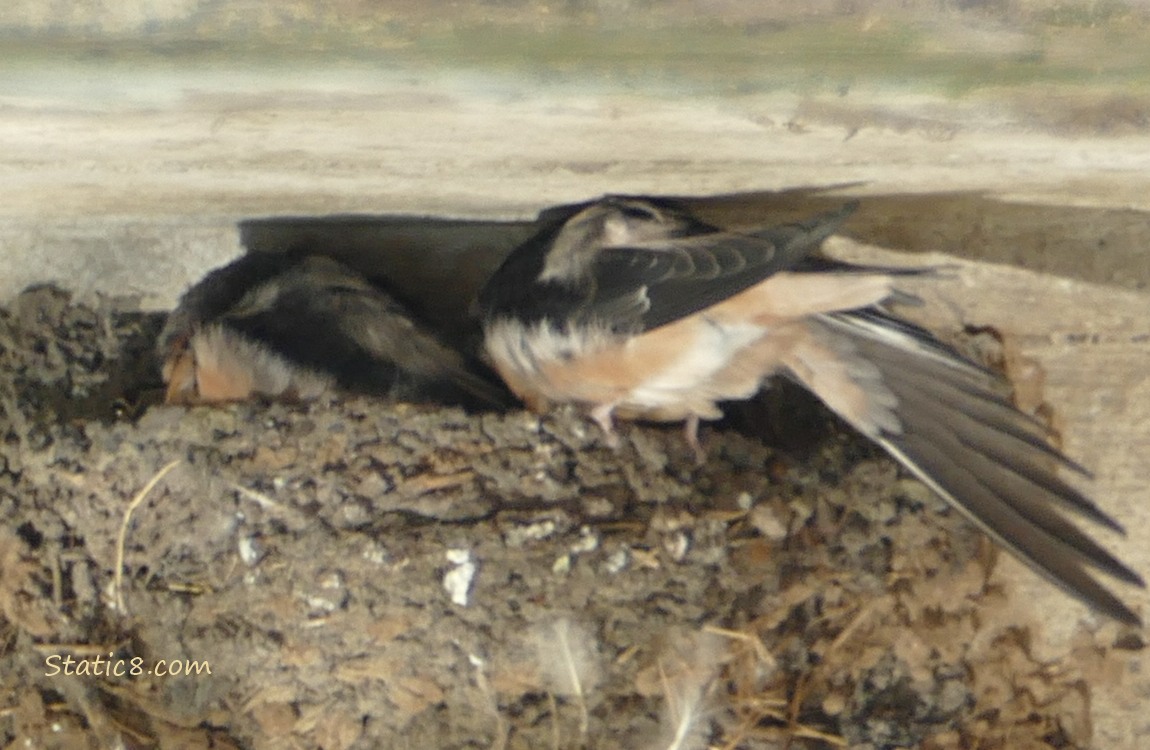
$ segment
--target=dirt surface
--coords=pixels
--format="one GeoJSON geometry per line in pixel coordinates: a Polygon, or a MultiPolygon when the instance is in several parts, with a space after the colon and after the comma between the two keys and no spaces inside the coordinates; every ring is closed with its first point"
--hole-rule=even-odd
{"type": "Polygon", "coordinates": [[[753,748],[782,747],[1073,748],[1089,746],[1091,690],[1113,678],[1114,652],[1142,648],[1137,637],[1084,637],[1064,662],[1040,662],[1029,654],[1029,626],[993,575],[995,553],[966,524],[856,437],[815,420],[822,439],[800,455],[724,429],[705,430],[706,466],[696,467],[677,430],[630,427],[620,453],[602,448],[597,432],[578,415],[483,414],[359,400],[301,405],[244,404],[220,409],[149,406],[157,378],[149,353],[161,319],[111,302],[89,309],[53,287],[25,291],[0,316],[0,517],[0,745],[7,747],[486,747],[753,748]]]}

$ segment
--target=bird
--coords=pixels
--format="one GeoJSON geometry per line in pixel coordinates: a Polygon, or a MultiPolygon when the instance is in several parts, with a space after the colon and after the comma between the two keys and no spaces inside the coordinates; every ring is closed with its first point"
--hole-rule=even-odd
{"type": "Polygon", "coordinates": [[[453,404],[475,409],[500,408],[510,401],[499,381],[457,350],[441,342],[385,290],[338,261],[319,255],[250,253],[212,272],[188,290],[170,315],[156,345],[168,403],[217,403],[258,398],[308,401],[329,393],[364,393],[396,400],[453,404]]]}
{"type": "Polygon", "coordinates": [[[1088,471],[1053,446],[1051,428],[1015,407],[1006,377],[965,357],[924,328],[897,315],[897,306],[921,302],[897,287],[899,277],[935,273],[936,269],[899,269],[854,265],[820,254],[822,241],[837,231],[855,209],[856,203],[804,220],[739,232],[705,222],[671,200],[638,196],[612,195],[543,212],[536,233],[510,253],[480,291],[477,302],[485,355],[513,393],[536,412],[564,402],[578,404],[599,424],[608,443],[616,446],[615,419],[683,423],[687,440],[700,458],[699,422],[721,417],[720,403],[749,399],[777,376],[797,382],[1018,558],[1075,597],[1123,624],[1140,625],[1140,617],[1095,577],[1096,571],[1144,588],[1144,579],[1080,529],[1072,514],[1122,534],[1122,526],[1060,475],[1059,469],[1087,476],[1088,471]]]}

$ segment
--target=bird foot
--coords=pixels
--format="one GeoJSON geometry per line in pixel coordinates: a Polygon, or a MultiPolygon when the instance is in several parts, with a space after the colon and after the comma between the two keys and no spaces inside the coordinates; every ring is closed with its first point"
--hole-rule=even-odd
{"type": "Polygon", "coordinates": [[[700,423],[700,419],[697,415],[691,414],[684,423],[684,436],[688,445],[692,451],[695,459],[695,463],[697,467],[702,466],[706,461],[707,456],[705,451],[701,445],[698,436],[698,431],[700,423]]]}
{"type": "Polygon", "coordinates": [[[617,432],[615,431],[612,413],[614,408],[614,404],[608,404],[595,407],[590,413],[591,417],[601,429],[605,444],[613,450],[618,451],[621,446],[621,441],[617,432]]]}

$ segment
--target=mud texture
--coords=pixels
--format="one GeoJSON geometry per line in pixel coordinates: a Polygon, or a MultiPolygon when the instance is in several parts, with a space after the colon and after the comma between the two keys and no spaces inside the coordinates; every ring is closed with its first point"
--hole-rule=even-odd
{"type": "Polygon", "coordinates": [[[1072,663],[1039,663],[1029,656],[1027,623],[992,576],[995,553],[977,533],[858,438],[815,417],[821,439],[805,451],[773,449],[734,430],[705,429],[706,465],[697,468],[678,430],[627,426],[621,451],[605,449],[596,430],[577,414],[482,414],[362,400],[184,409],[151,405],[157,380],[149,351],[161,320],[108,303],[90,310],[52,287],[24,292],[0,320],[0,747],[351,748],[825,748],[1079,748],[1090,744],[1090,667],[1104,664],[1107,648],[1138,648],[1141,643],[1084,644],[1072,663]],[[198,661],[199,674],[160,675],[198,661]]]}

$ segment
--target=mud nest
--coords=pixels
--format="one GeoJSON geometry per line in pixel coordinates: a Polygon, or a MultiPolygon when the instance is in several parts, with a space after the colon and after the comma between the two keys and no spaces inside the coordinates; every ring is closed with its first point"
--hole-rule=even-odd
{"type": "Polygon", "coordinates": [[[629,426],[620,452],[603,448],[597,431],[577,414],[483,414],[358,399],[294,405],[257,403],[185,409],[150,404],[157,379],[150,348],[162,320],[111,301],[85,307],[55,288],[25,291],[0,317],[0,747],[482,748],[1085,747],[1089,740],[1089,689],[1078,665],[1037,661],[1028,650],[1028,630],[992,576],[994,553],[976,532],[858,438],[834,426],[800,458],[733,430],[704,430],[707,464],[697,467],[677,430],[629,426]]]}

